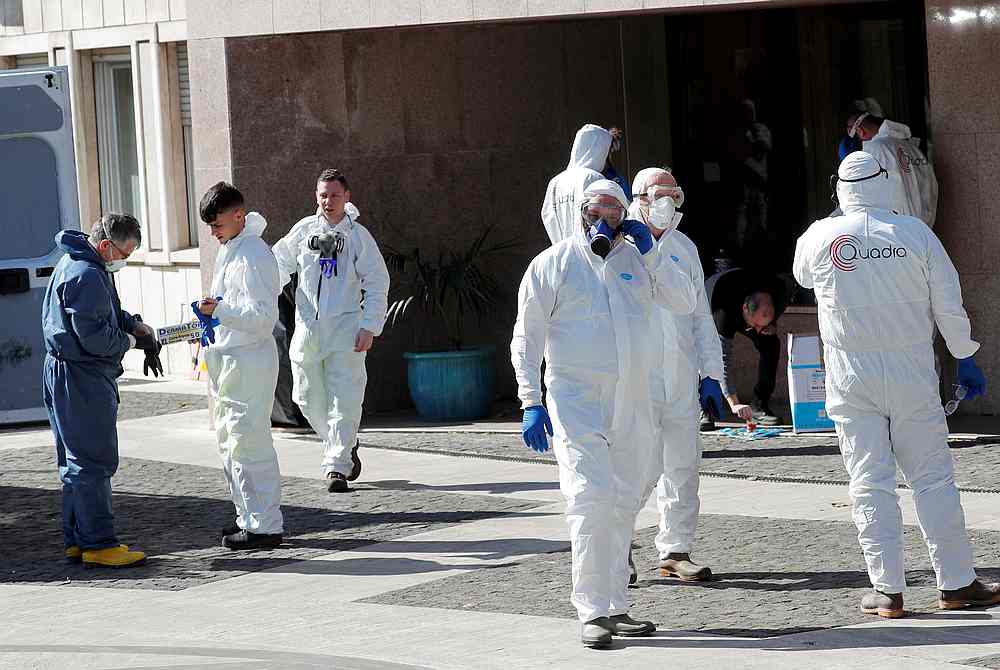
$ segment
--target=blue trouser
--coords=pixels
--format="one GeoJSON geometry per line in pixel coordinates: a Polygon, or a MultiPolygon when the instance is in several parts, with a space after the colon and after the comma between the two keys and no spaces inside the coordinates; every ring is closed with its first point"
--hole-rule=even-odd
{"type": "Polygon", "coordinates": [[[111,495],[111,478],[116,472],[119,460],[116,427],[118,396],[115,381],[83,364],[59,360],[47,354],[43,372],[44,399],[55,439],[60,478],[63,483],[63,525],[65,545],[91,549],[113,547],[119,544],[115,534],[111,495]]]}

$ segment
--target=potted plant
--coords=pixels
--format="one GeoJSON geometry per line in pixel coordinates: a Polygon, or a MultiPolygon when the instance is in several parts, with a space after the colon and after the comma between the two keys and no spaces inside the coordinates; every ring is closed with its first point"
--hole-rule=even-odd
{"type": "Polygon", "coordinates": [[[384,253],[388,268],[395,272],[386,324],[392,327],[419,311],[438,324],[448,341],[448,351],[405,352],[409,392],[420,416],[428,420],[466,420],[480,418],[489,415],[496,388],[495,346],[469,346],[465,333],[471,322],[479,323],[497,313],[500,306],[506,303],[506,294],[500,281],[485,266],[485,261],[516,247],[514,240],[488,244],[488,238],[492,230],[490,225],[464,249],[441,251],[428,258],[417,247],[406,254],[386,246],[384,253]]]}

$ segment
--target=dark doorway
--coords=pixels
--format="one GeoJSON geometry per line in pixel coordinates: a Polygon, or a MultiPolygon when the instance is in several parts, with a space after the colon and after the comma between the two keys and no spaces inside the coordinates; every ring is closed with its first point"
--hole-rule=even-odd
{"type": "Polygon", "coordinates": [[[813,220],[827,216],[833,208],[827,181],[838,165],[837,145],[845,133],[845,120],[858,101],[876,101],[885,117],[908,124],[916,136],[926,138],[927,67],[923,4],[909,0],[830,7],[715,13],[665,18],[674,170],[689,193],[685,208],[691,224],[682,228],[697,244],[709,276],[719,256],[741,267],[764,267],[780,273],[789,272],[796,238],[813,220]]]}

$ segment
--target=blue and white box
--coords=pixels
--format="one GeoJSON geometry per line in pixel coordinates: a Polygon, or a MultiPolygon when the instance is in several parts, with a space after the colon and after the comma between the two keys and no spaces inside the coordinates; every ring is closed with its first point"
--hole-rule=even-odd
{"type": "Polygon", "coordinates": [[[834,425],[827,415],[825,405],[825,371],[821,356],[821,345],[819,336],[812,334],[794,334],[788,333],[788,385],[794,433],[825,432],[834,431],[834,425]]]}

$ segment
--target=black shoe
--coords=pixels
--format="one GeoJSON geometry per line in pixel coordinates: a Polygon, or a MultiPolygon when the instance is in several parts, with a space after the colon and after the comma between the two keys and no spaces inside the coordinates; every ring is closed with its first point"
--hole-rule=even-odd
{"type": "Polygon", "coordinates": [[[764,426],[774,426],[783,424],[782,419],[772,412],[769,407],[768,403],[760,401],[755,401],[752,405],[753,419],[756,424],[764,426]]]}
{"type": "Polygon", "coordinates": [[[233,524],[222,529],[221,534],[223,537],[234,534],[238,533],[242,530],[237,524],[233,524]]]}
{"type": "Polygon", "coordinates": [[[701,410],[699,420],[699,430],[702,432],[708,432],[716,430],[716,425],[713,416],[704,410],[701,410]]]}
{"type": "Polygon", "coordinates": [[[350,489],[347,482],[347,478],[343,474],[336,472],[331,472],[327,474],[327,490],[331,493],[339,493],[348,492],[350,489]]]}
{"type": "Polygon", "coordinates": [[[352,465],[352,469],[349,475],[346,477],[347,481],[354,481],[358,479],[362,470],[362,463],[358,455],[358,450],[360,446],[359,439],[351,452],[352,465]]]}
{"type": "Polygon", "coordinates": [[[581,627],[581,643],[586,647],[596,649],[608,648],[612,643],[612,634],[610,629],[612,625],[607,617],[602,617],[586,622],[581,627]]]}
{"type": "Polygon", "coordinates": [[[281,534],[259,534],[244,530],[240,530],[239,532],[225,536],[222,541],[222,545],[231,550],[243,550],[270,549],[278,547],[282,543],[283,537],[281,534]]]}
{"type": "Polygon", "coordinates": [[[655,624],[650,621],[633,620],[627,613],[608,617],[607,620],[611,625],[610,629],[613,635],[624,637],[643,637],[651,635],[656,629],[655,624]]]}

